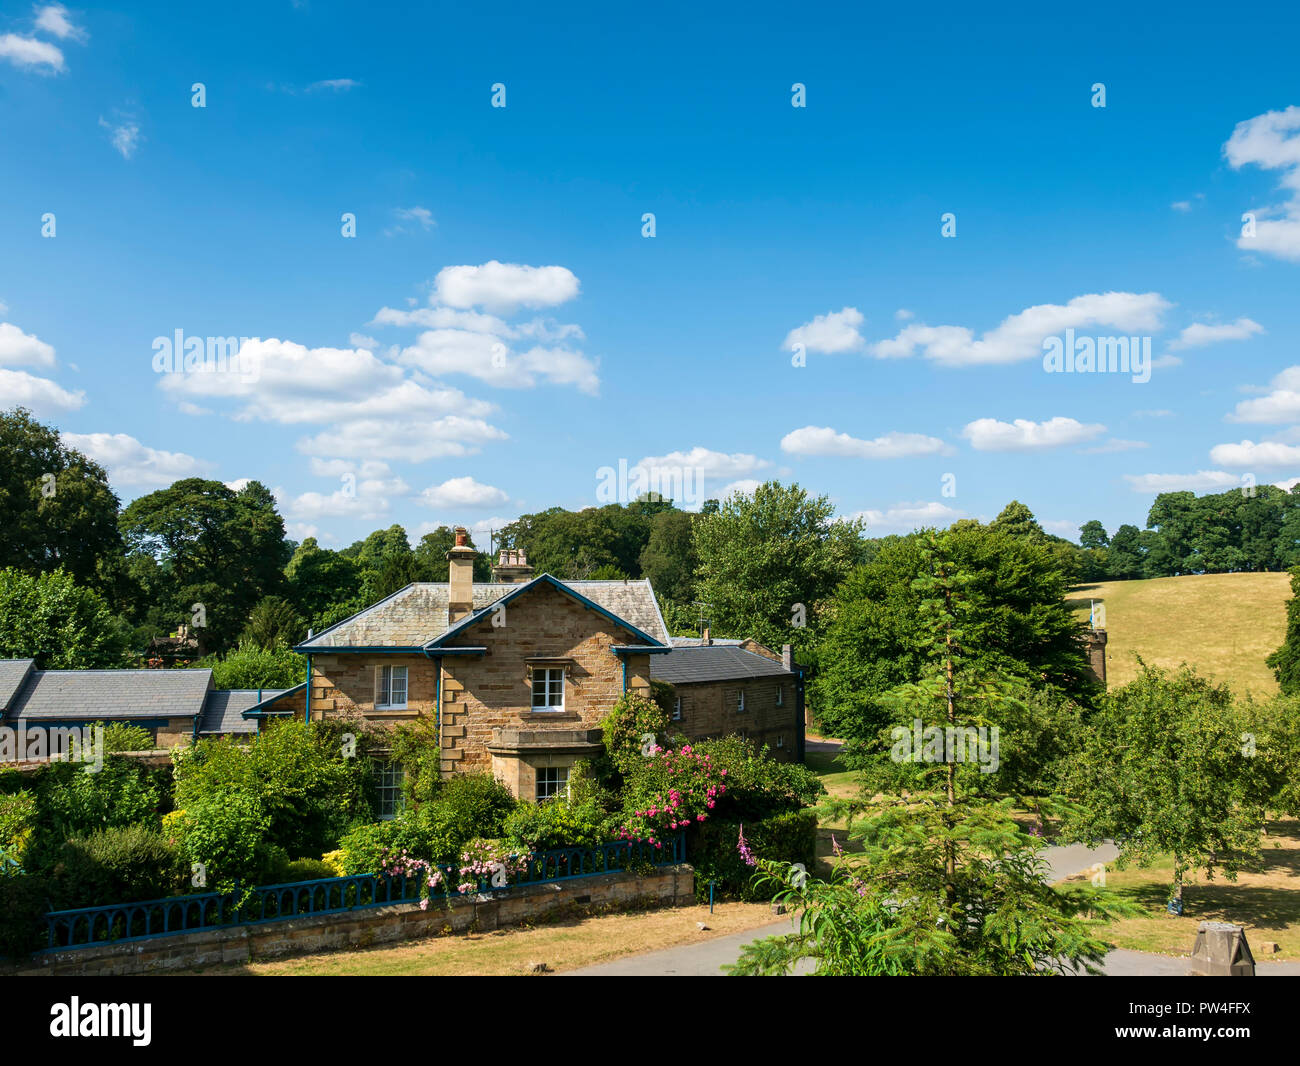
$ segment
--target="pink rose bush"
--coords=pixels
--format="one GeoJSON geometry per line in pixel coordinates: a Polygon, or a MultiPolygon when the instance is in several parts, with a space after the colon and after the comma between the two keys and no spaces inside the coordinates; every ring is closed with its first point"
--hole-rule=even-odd
{"type": "Polygon", "coordinates": [[[618,835],[622,840],[647,842],[660,849],[677,832],[707,819],[719,800],[727,791],[727,770],[716,765],[712,755],[700,752],[688,743],[677,749],[656,749],[637,778],[635,795],[629,796],[630,815],[625,818],[618,835]]]}

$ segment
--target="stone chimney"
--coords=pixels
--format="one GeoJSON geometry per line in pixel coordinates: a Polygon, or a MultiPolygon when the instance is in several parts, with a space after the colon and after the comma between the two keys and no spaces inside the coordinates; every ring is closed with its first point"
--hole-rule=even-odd
{"type": "Polygon", "coordinates": [[[707,626],[702,629],[701,637],[703,645],[710,646],[712,643],[711,632],[710,628],[707,626]]]}
{"type": "Polygon", "coordinates": [[[534,570],[528,563],[524,551],[520,549],[500,549],[498,561],[492,568],[492,578],[495,583],[522,583],[531,579],[534,575],[534,570]]]}
{"type": "Polygon", "coordinates": [[[791,644],[783,644],[782,649],[781,658],[783,669],[789,672],[793,673],[794,664],[791,644]]]}
{"type": "Polygon", "coordinates": [[[449,589],[448,612],[449,624],[454,624],[469,614],[473,608],[473,567],[477,551],[468,545],[468,532],[463,526],[454,529],[455,545],[445,554],[449,564],[449,589]]]}

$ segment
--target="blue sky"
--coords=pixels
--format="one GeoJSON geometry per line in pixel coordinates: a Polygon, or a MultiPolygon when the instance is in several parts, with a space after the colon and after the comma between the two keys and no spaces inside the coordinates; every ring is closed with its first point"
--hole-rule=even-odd
{"type": "Polygon", "coordinates": [[[1174,5],[1139,17],[1120,4],[1046,15],[1035,6],[1000,11],[739,5],[707,15],[690,6],[614,11],[607,6],[445,5],[396,8],[272,0],[226,4],[199,19],[176,4],[5,6],[0,30],[0,404],[24,403],[104,464],[124,501],[189,474],[272,485],[293,535],[337,545],[398,521],[415,535],[441,523],[496,527],[527,510],[598,505],[601,467],[700,472],[704,498],[769,477],[798,481],[881,534],[965,516],[987,518],[1018,497],[1053,531],[1072,536],[1086,519],[1142,524],[1156,490],[1291,481],[1300,466],[1300,87],[1295,9],[1174,5]],[[1151,337],[1151,375],[1045,372],[1042,341],[1070,328],[1080,337],[1151,337]],[[156,373],[154,338],[253,337],[236,369],[156,373]]]}

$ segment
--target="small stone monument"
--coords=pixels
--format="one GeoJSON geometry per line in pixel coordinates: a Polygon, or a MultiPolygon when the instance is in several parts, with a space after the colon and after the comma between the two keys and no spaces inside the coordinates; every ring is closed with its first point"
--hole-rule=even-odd
{"type": "Polygon", "coordinates": [[[1224,922],[1200,921],[1188,973],[1194,976],[1255,976],[1255,962],[1242,926],[1224,922]]]}

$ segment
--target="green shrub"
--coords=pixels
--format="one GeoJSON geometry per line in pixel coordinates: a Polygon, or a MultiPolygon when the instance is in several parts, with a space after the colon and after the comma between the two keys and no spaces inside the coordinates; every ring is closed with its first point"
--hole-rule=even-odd
{"type": "Polygon", "coordinates": [[[653,700],[634,692],[629,691],[622,694],[601,723],[605,753],[619,772],[626,775],[645,759],[643,739],[650,734],[659,746],[666,745],[671,722],[670,712],[653,700]]]}
{"type": "Polygon", "coordinates": [[[284,881],[278,883],[289,883],[331,878],[338,876],[335,867],[323,859],[301,858],[289,862],[283,873],[284,881]]]}
{"type": "Polygon", "coordinates": [[[211,668],[213,673],[213,686],[217,689],[253,689],[266,688],[279,689],[290,688],[304,681],[306,669],[302,656],[283,647],[269,649],[261,647],[251,641],[244,641],[222,658],[209,656],[194,663],[195,668],[211,668]]]}
{"type": "Polygon", "coordinates": [[[14,862],[20,866],[24,863],[26,851],[36,822],[37,804],[35,793],[28,789],[8,794],[0,794],[0,877],[10,875],[15,869],[14,862]]]}
{"type": "Polygon", "coordinates": [[[156,830],[139,825],[107,829],[69,839],[58,852],[50,872],[50,893],[55,909],[86,907],[159,898],[178,893],[184,886],[186,869],[180,849],[156,830]]]}
{"type": "Polygon", "coordinates": [[[344,835],[340,843],[341,861],[345,875],[373,874],[381,868],[384,853],[395,849],[401,818],[389,821],[355,826],[344,835]]]}
{"type": "Polygon", "coordinates": [[[369,736],[356,731],[356,757],[347,757],[343,734],[349,730],[348,723],[334,721],[306,724],[292,720],[272,724],[249,743],[240,743],[229,737],[198,742],[192,749],[178,749],[174,754],[177,806],[190,811],[196,803],[232,793],[252,798],[265,818],[265,840],[295,855],[317,855],[335,847],[349,824],[373,817],[370,760],[364,757],[369,736]]]}
{"type": "Polygon", "coordinates": [[[166,780],[169,771],[145,767],[136,760],[119,755],[107,755],[98,772],[88,772],[84,765],[66,762],[50,763],[32,777],[32,790],[36,796],[36,813],[33,833],[25,858],[25,865],[35,871],[48,869],[66,840],[108,829],[136,825],[151,829],[159,829],[161,814],[166,805],[166,780]]]}
{"type": "Polygon", "coordinates": [[[229,892],[241,885],[245,888],[273,882],[275,873],[288,863],[283,849],[266,840],[269,819],[256,797],[234,791],[200,797],[185,807],[180,827],[181,849],[189,865],[201,864],[206,884],[194,886],[198,891],[229,892]]]}
{"type": "Polygon", "coordinates": [[[540,804],[520,804],[505,821],[505,833],[511,845],[522,851],[540,851],[571,846],[593,846],[607,841],[607,814],[598,804],[590,800],[579,801],[557,797],[540,804]]]}
{"type": "Polygon", "coordinates": [[[442,784],[432,803],[445,812],[441,820],[456,827],[464,834],[457,846],[474,837],[497,838],[503,834],[505,819],[517,807],[517,801],[507,787],[489,773],[456,775],[442,784]]]}
{"type": "MultiPolygon", "coordinates": [[[[708,898],[710,880],[714,883],[715,895],[751,901],[771,898],[771,889],[756,889],[752,883],[755,870],[745,863],[737,847],[742,823],[731,820],[710,819],[689,831],[687,843],[687,858],[695,870],[696,898],[703,900],[708,898]]],[[[791,863],[802,863],[810,872],[814,869],[817,833],[817,817],[813,810],[800,810],[775,815],[766,819],[743,822],[743,831],[748,847],[756,858],[791,863]]]]}
{"type": "Polygon", "coordinates": [[[12,877],[0,877],[0,956],[18,959],[23,958],[41,947],[44,928],[43,916],[50,908],[47,885],[42,877],[26,874],[12,877]]]}
{"type": "Polygon", "coordinates": [[[157,747],[148,730],[141,727],[119,722],[108,725],[103,730],[103,748],[105,753],[153,751],[157,747]]]}

